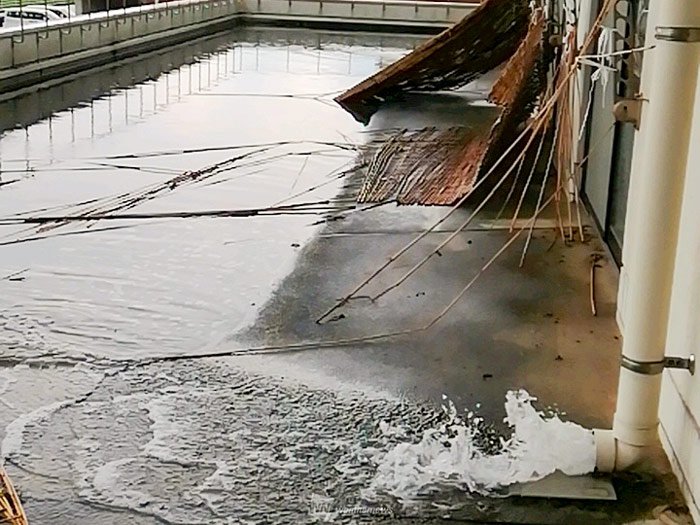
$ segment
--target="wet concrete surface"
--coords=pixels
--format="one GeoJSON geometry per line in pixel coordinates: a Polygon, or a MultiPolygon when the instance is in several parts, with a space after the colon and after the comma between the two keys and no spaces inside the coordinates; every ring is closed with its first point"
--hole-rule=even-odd
{"type": "MultiPolygon", "coordinates": [[[[494,265],[437,325],[430,330],[354,348],[329,349],[279,357],[299,365],[323,368],[346,381],[367,382],[421,398],[438,400],[443,393],[464,407],[481,403],[486,415],[494,420],[502,419],[502,396],[508,388],[526,388],[546,405],[559,405],[571,418],[590,428],[609,425],[614,407],[614,393],[618,370],[619,335],[614,320],[616,273],[613,263],[604,258],[596,270],[596,301],[598,316],[592,316],[589,297],[591,256],[604,252],[598,237],[587,227],[588,242],[563,244],[555,230],[536,230],[523,269],[517,268],[523,243],[517,244],[494,265]]],[[[480,229],[464,231],[403,285],[373,303],[360,297],[332,313],[336,320],[317,325],[316,318],[359,283],[445,212],[440,209],[389,207],[348,216],[347,220],[333,221],[304,251],[293,273],[284,281],[247,335],[249,344],[278,344],[305,341],[330,341],[421,327],[430,322],[509,237],[507,230],[488,230],[488,213],[483,216],[480,229]]],[[[449,235],[440,231],[430,235],[398,260],[359,294],[372,296],[396,281],[449,235]]],[[[458,211],[442,229],[448,231],[470,214],[468,209],[458,211]]]]}
{"type": "MultiPolygon", "coordinates": [[[[614,321],[616,270],[591,227],[585,243],[564,244],[553,229],[537,229],[523,269],[518,268],[520,242],[483,275],[459,303],[432,329],[373,343],[226,358],[147,363],[151,357],[334,340],[415,328],[429,322],[507,239],[508,233],[490,222],[501,203],[495,204],[409,281],[376,303],[358,300],[335,312],[338,320],[318,325],[318,316],[446,210],[386,205],[309,228],[310,220],[249,222],[246,227],[215,222],[167,223],[3,246],[3,275],[30,268],[14,280],[3,279],[0,344],[0,435],[6,467],[18,486],[33,524],[119,525],[123,524],[338,523],[623,523],[648,514],[657,505],[679,502],[672,477],[661,459],[654,470],[616,477],[618,504],[482,497],[439,486],[409,508],[388,497],[367,503],[360,495],[375,473],[366,451],[391,447],[397,440],[380,432],[381,422],[410,428],[409,440],[444,421],[443,396],[483,417],[487,442],[503,431],[503,398],[508,389],[525,388],[539,399],[540,406],[586,426],[610,426],[617,380],[619,337],[614,321]],[[589,299],[590,264],[594,254],[603,254],[596,272],[597,317],[591,314],[589,299]]],[[[59,168],[57,175],[26,172],[2,202],[9,211],[58,204],[143,184],[164,177],[115,171],[89,178],[72,174],[65,166],[88,154],[181,147],[185,144],[210,145],[285,136],[313,129],[315,138],[342,133],[360,142],[366,135],[337,108],[317,109],[316,102],[296,101],[292,110],[278,100],[273,107],[290,112],[282,127],[258,116],[243,124],[216,119],[216,141],[200,130],[217,115],[225,114],[224,97],[258,88],[279,94],[280,73],[287,89],[300,94],[341,89],[411,47],[413,40],[377,49],[371,45],[348,49],[345,37],[321,44],[299,43],[294,36],[289,55],[301,72],[265,69],[265,64],[284,64],[284,47],[248,42],[223,56],[247,67],[213,81],[209,69],[221,70],[216,53],[192,69],[194,80],[206,78],[191,97],[160,80],[151,86],[155,105],[139,116],[139,91],[83,107],[79,146],[45,120],[1,143],[5,169],[8,156],[42,159],[31,166],[59,168]],[[95,117],[95,107],[125,107],[125,119],[95,117]],[[341,59],[349,51],[355,52],[354,62],[341,59]]],[[[266,174],[175,195],[163,208],[220,206],[287,196],[301,163],[271,163],[266,174]]],[[[465,105],[464,95],[414,96],[377,114],[369,129],[484,122],[491,111],[479,104],[465,105]]],[[[397,262],[364,292],[375,292],[392,282],[441,241],[470,211],[466,207],[397,262]]],[[[309,169],[299,186],[315,184],[342,161],[325,160],[309,169]]],[[[191,169],[219,159],[208,154],[193,160],[163,160],[158,169],[191,169]]],[[[327,195],[351,198],[359,180],[351,178],[345,187],[327,186],[327,195]]],[[[71,120],[65,113],[52,124],[71,120]]],[[[248,99],[249,109],[263,107],[248,99]]]]}
{"type": "MultiPolygon", "coordinates": [[[[614,320],[617,270],[594,229],[585,225],[586,242],[562,242],[556,229],[535,229],[524,267],[518,268],[523,242],[517,243],[478,279],[477,283],[435,327],[382,341],[278,354],[270,359],[317,373],[341,384],[377,386],[415,401],[439,404],[445,396],[467,410],[479,405],[479,414],[505,433],[503,398],[506,391],[521,387],[538,397],[542,408],[552,408],[564,418],[591,428],[611,427],[619,362],[620,337],[614,320]],[[590,272],[594,259],[596,316],[592,314],[590,300],[590,272]]],[[[510,236],[495,216],[498,206],[488,206],[482,215],[412,278],[374,303],[361,297],[336,310],[320,325],[316,319],[445,212],[442,209],[390,206],[329,222],[321,234],[305,248],[293,272],[286,278],[251,329],[237,338],[238,346],[281,345],[312,341],[331,341],[421,327],[432,320],[510,236]]],[[[633,473],[616,474],[611,480],[618,494],[617,503],[521,498],[474,500],[451,513],[451,519],[493,523],[623,523],[649,514],[656,505],[684,505],[660,445],[652,459],[633,473]]],[[[433,250],[471,211],[467,206],[391,266],[358,294],[372,296],[389,286],[433,250]]]]}

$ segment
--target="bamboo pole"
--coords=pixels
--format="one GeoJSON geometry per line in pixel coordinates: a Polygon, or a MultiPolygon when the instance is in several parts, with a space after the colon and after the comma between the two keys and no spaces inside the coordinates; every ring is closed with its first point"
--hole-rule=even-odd
{"type": "Polygon", "coordinates": [[[18,495],[7,474],[3,467],[0,464],[0,517],[10,525],[28,525],[28,520],[18,495]]]}

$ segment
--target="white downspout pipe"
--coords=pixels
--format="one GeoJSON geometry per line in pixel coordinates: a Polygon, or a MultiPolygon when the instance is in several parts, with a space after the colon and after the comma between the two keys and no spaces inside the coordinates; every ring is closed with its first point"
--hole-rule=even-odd
{"type": "Polygon", "coordinates": [[[631,267],[628,276],[621,368],[616,409],[612,430],[595,430],[598,470],[609,471],[624,469],[640,461],[645,456],[645,448],[656,443],[657,437],[659,399],[664,360],[669,311],[680,216],[700,55],[700,0],[651,0],[658,2],[656,19],[647,30],[647,44],[655,44],[652,75],[645,75],[648,84],[641,86],[644,107],[642,112],[640,133],[645,139],[633,151],[633,164],[637,169],[632,173],[630,194],[635,198],[628,202],[628,216],[635,220],[627,226],[637,230],[628,254],[631,267]]]}

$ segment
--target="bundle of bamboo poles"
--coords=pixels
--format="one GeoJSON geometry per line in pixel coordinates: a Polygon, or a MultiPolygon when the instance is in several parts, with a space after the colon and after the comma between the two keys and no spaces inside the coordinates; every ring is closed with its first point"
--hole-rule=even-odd
{"type": "Polygon", "coordinates": [[[358,148],[351,143],[301,140],[177,150],[116,155],[102,158],[94,165],[118,169],[132,169],[142,171],[150,171],[146,167],[101,161],[113,161],[231,150],[237,151],[234,156],[196,170],[174,173],[168,179],[122,193],[65,205],[28,211],[0,218],[0,226],[25,225],[24,229],[14,230],[0,238],[0,247],[50,237],[48,236],[101,231],[98,228],[75,230],[68,232],[54,233],[54,231],[69,225],[81,223],[90,228],[96,221],[111,220],[137,220],[215,217],[245,217],[279,215],[321,215],[346,211],[349,207],[330,200],[296,203],[289,201],[310,193],[323,186],[363,168],[361,162],[350,169],[329,174],[333,179],[313,186],[288,197],[277,203],[259,208],[167,212],[163,213],[132,213],[127,211],[147,202],[164,196],[182,187],[209,184],[245,177],[281,159],[292,157],[307,159],[314,155],[327,155],[336,152],[354,152],[358,148]],[[288,151],[283,148],[305,144],[312,148],[288,151]]]}
{"type": "MultiPolygon", "coordinates": [[[[564,194],[568,191],[566,202],[568,221],[568,231],[561,230],[562,238],[568,237],[568,240],[573,241],[575,235],[573,226],[574,220],[577,224],[580,239],[583,243],[584,238],[580,208],[580,197],[578,191],[581,183],[580,176],[580,171],[574,163],[573,149],[576,132],[574,128],[572,112],[575,83],[573,79],[564,80],[569,88],[562,91],[562,96],[558,104],[558,126],[561,131],[557,136],[556,149],[556,159],[557,187],[561,187],[564,194]],[[576,219],[572,215],[572,201],[575,206],[576,219]],[[568,187],[564,190],[564,183],[565,179],[568,187]]],[[[573,26],[566,36],[564,50],[558,75],[563,78],[568,70],[576,66],[576,30],[573,26]]],[[[560,209],[560,199],[557,195],[556,204],[559,225],[563,224],[560,209]]]]}
{"type": "Polygon", "coordinates": [[[28,520],[16,491],[13,486],[4,468],[0,465],[0,517],[4,523],[11,525],[28,525],[28,520]]]}

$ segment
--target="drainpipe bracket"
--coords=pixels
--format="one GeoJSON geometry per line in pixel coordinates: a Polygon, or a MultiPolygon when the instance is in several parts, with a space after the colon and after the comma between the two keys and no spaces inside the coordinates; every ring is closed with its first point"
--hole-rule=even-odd
{"type": "Polygon", "coordinates": [[[673,357],[669,356],[665,358],[664,362],[665,364],[665,368],[683,369],[687,370],[692,376],[695,373],[696,359],[694,354],[690,354],[687,358],[677,357],[673,357]]]}
{"type": "Polygon", "coordinates": [[[623,355],[621,359],[621,366],[633,372],[644,375],[657,375],[663,372],[666,368],[687,370],[692,375],[694,375],[696,359],[694,354],[690,354],[687,358],[670,356],[666,356],[662,361],[652,362],[643,362],[635,360],[623,355]]]}
{"type": "Polygon", "coordinates": [[[656,26],[655,37],[658,40],[674,42],[689,43],[700,42],[700,27],[667,26],[656,26]]]}
{"type": "Polygon", "coordinates": [[[646,375],[657,375],[662,373],[665,367],[666,361],[665,359],[660,361],[652,362],[643,362],[635,360],[626,356],[622,355],[621,360],[621,366],[626,369],[639,374],[646,375]]]}
{"type": "Polygon", "coordinates": [[[621,122],[632,123],[637,130],[639,130],[641,119],[642,106],[643,98],[639,97],[633,98],[621,98],[613,105],[612,112],[614,117],[617,122],[621,122]]]}

